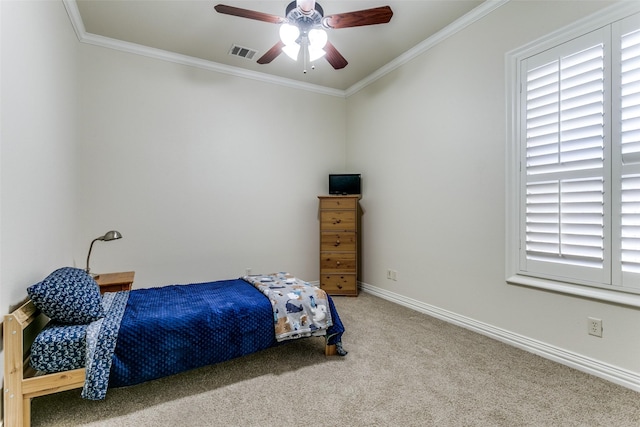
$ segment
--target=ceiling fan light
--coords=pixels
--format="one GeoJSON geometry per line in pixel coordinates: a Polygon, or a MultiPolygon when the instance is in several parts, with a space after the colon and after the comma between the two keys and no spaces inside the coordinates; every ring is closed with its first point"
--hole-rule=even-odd
{"type": "Polygon", "coordinates": [[[328,38],[326,31],[319,29],[315,28],[309,31],[308,35],[310,46],[315,48],[322,49],[327,44],[328,38]]]}
{"type": "Polygon", "coordinates": [[[309,61],[313,62],[314,61],[324,56],[327,53],[321,48],[315,47],[311,45],[310,47],[309,45],[309,61]]]}
{"type": "Polygon", "coordinates": [[[300,46],[296,43],[291,43],[293,44],[285,45],[282,49],[282,51],[293,60],[297,62],[298,55],[300,50],[300,46]]]}
{"type": "Polygon", "coordinates": [[[295,44],[300,34],[298,27],[287,23],[284,23],[280,28],[279,33],[281,41],[286,45],[290,45],[295,44]]]}

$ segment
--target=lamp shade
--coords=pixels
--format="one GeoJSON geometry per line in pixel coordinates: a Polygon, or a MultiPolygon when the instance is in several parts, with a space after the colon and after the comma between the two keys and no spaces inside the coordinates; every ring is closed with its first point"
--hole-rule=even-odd
{"type": "Polygon", "coordinates": [[[115,230],[110,230],[112,231],[109,231],[99,240],[108,241],[114,240],[122,238],[122,234],[119,232],[115,230]]]}

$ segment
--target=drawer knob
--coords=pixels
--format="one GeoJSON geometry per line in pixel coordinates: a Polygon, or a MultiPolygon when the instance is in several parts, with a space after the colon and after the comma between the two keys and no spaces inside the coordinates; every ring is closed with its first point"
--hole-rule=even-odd
{"type": "Polygon", "coordinates": [[[341,219],[335,219],[334,224],[339,224],[341,223],[341,219]]]}
{"type": "Polygon", "coordinates": [[[338,289],[342,289],[342,285],[339,283],[338,282],[337,287],[338,289]]]}
{"type": "Polygon", "coordinates": [[[339,246],[340,244],[340,240],[336,240],[336,242],[334,246],[339,246]]]}
{"type": "Polygon", "coordinates": [[[340,265],[340,261],[336,261],[336,265],[340,266],[338,265],[340,265]]]}

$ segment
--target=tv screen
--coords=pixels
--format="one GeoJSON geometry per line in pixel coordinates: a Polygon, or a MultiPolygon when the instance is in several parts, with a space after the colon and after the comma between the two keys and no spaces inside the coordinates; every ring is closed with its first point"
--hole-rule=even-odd
{"type": "Polygon", "coordinates": [[[340,195],[361,194],[361,174],[329,174],[329,194],[336,195],[340,195]]]}

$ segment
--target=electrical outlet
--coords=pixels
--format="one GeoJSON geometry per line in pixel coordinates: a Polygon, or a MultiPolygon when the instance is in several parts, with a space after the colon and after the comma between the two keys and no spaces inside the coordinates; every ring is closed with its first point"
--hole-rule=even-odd
{"type": "Polygon", "coordinates": [[[392,278],[392,271],[391,269],[387,269],[387,279],[391,280],[392,278]]]}
{"type": "Polygon", "coordinates": [[[598,337],[602,337],[603,328],[602,325],[602,319],[592,318],[594,317],[588,317],[588,334],[594,336],[598,337]]]}
{"type": "Polygon", "coordinates": [[[396,270],[388,269],[387,272],[387,279],[397,281],[397,272],[396,270]]]}

